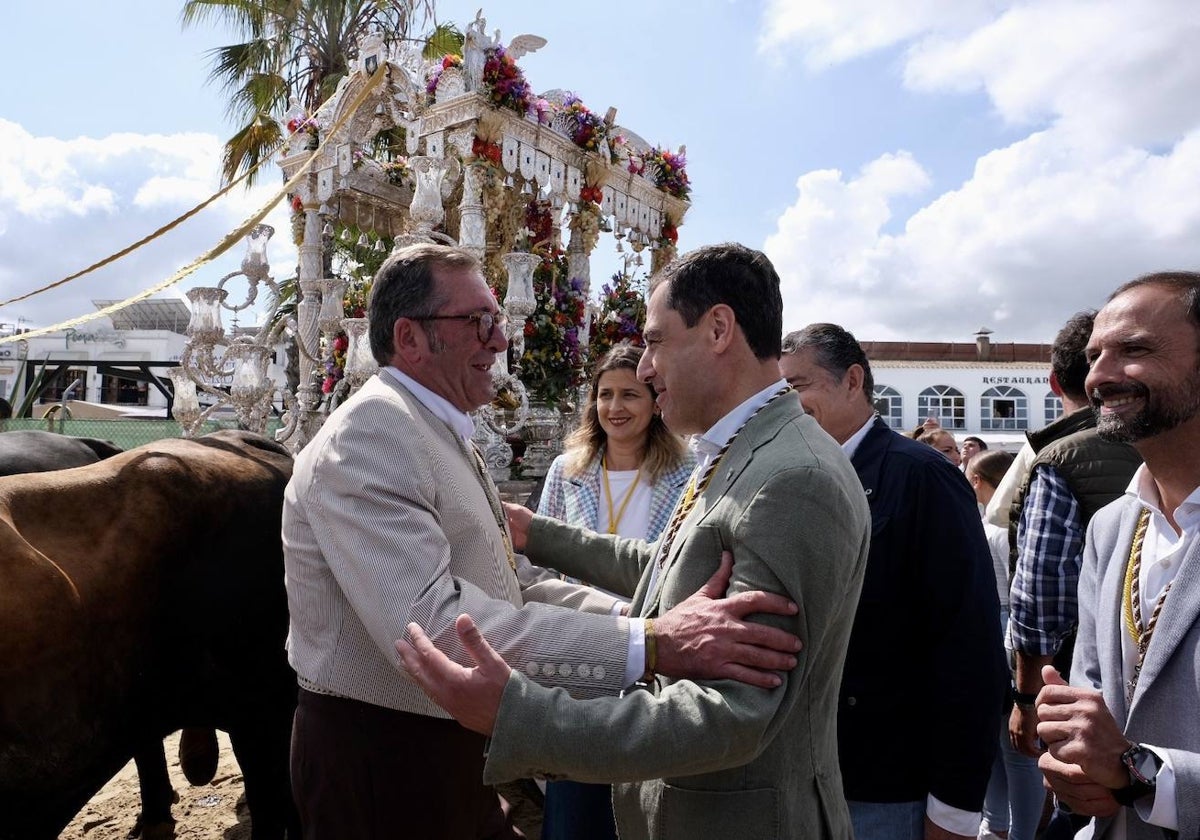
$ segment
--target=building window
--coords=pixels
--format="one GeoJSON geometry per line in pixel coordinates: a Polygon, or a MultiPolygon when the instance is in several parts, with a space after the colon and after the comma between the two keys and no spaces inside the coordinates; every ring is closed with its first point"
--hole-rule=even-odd
{"type": "Polygon", "coordinates": [[[923,390],[918,397],[918,419],[923,420],[931,416],[936,417],[943,428],[954,430],[966,429],[965,412],[965,398],[960,391],[950,386],[938,385],[923,390]]]}
{"type": "Polygon", "coordinates": [[[896,389],[885,385],[876,385],[874,391],[874,406],[879,415],[890,428],[898,430],[903,429],[902,402],[902,396],[896,389]]]}
{"type": "Polygon", "coordinates": [[[1064,410],[1061,398],[1052,392],[1048,392],[1044,399],[1044,417],[1045,425],[1051,424],[1062,415],[1064,410]]]}
{"type": "Polygon", "coordinates": [[[46,383],[39,397],[40,402],[45,403],[57,402],[61,400],[66,389],[78,379],[82,380],[81,385],[72,393],[72,399],[85,401],[88,375],[87,369],[68,369],[60,371],[46,383]]]}
{"type": "Polygon", "coordinates": [[[1008,431],[1028,429],[1028,399],[1023,392],[1008,386],[998,386],[989,389],[982,394],[981,403],[981,431],[1008,431]]]}
{"type": "Polygon", "coordinates": [[[107,404],[147,405],[149,393],[147,383],[118,376],[107,375],[102,378],[101,402],[107,404]]]}

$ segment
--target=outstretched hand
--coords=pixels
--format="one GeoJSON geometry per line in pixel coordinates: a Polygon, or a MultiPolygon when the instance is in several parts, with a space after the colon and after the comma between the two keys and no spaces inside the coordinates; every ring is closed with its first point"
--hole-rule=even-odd
{"type": "Polygon", "coordinates": [[[733,560],[731,552],[723,550],[718,570],[697,592],[653,621],[657,645],[657,671],[671,677],[698,679],[733,679],[763,688],[775,688],[783,682],[777,672],[793,669],[797,663],[796,654],[802,647],[800,639],[783,630],[763,624],[745,621],[746,616],[756,613],[796,615],[798,606],[782,595],[760,591],[748,591],[724,597],[732,574],[733,560]]]}
{"type": "Polygon", "coordinates": [[[417,624],[411,622],[407,627],[410,640],[397,640],[394,645],[409,675],[436,704],[447,712],[466,728],[488,736],[492,734],[504,689],[511,673],[511,668],[487,642],[468,614],[461,614],[456,621],[456,630],[467,650],[477,664],[472,668],[463,667],[449,658],[433,644],[417,624]]]}

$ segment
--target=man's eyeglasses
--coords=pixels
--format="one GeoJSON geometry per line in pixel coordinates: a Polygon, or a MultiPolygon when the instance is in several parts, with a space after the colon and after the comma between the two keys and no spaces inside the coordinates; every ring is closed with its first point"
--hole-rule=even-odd
{"type": "Polygon", "coordinates": [[[485,345],[491,341],[497,327],[504,329],[508,322],[507,316],[503,313],[480,312],[461,315],[439,315],[411,317],[410,320],[419,321],[458,320],[474,322],[478,340],[485,345]]]}

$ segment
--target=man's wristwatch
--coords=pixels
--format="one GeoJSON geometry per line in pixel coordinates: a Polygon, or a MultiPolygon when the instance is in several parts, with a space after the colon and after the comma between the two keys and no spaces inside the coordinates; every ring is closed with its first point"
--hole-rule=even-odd
{"type": "Polygon", "coordinates": [[[1130,782],[1128,786],[1113,791],[1113,798],[1123,806],[1133,805],[1135,801],[1155,792],[1157,776],[1162,764],[1161,758],[1151,750],[1140,744],[1132,744],[1121,756],[1121,762],[1129,774],[1130,782]]]}

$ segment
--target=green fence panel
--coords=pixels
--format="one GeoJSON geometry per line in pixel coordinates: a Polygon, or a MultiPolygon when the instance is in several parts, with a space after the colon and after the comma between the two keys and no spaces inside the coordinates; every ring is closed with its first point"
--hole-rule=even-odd
{"type": "MultiPolygon", "coordinates": [[[[162,439],[183,437],[180,424],[173,420],[72,419],[49,419],[11,418],[0,421],[0,432],[20,430],[39,430],[65,434],[70,436],[95,438],[108,441],[124,449],[130,449],[162,439]]],[[[234,420],[210,420],[204,424],[199,433],[203,434],[222,429],[234,429],[238,427],[234,420]]],[[[266,435],[271,438],[282,425],[280,420],[273,418],[268,423],[266,435]]]]}

